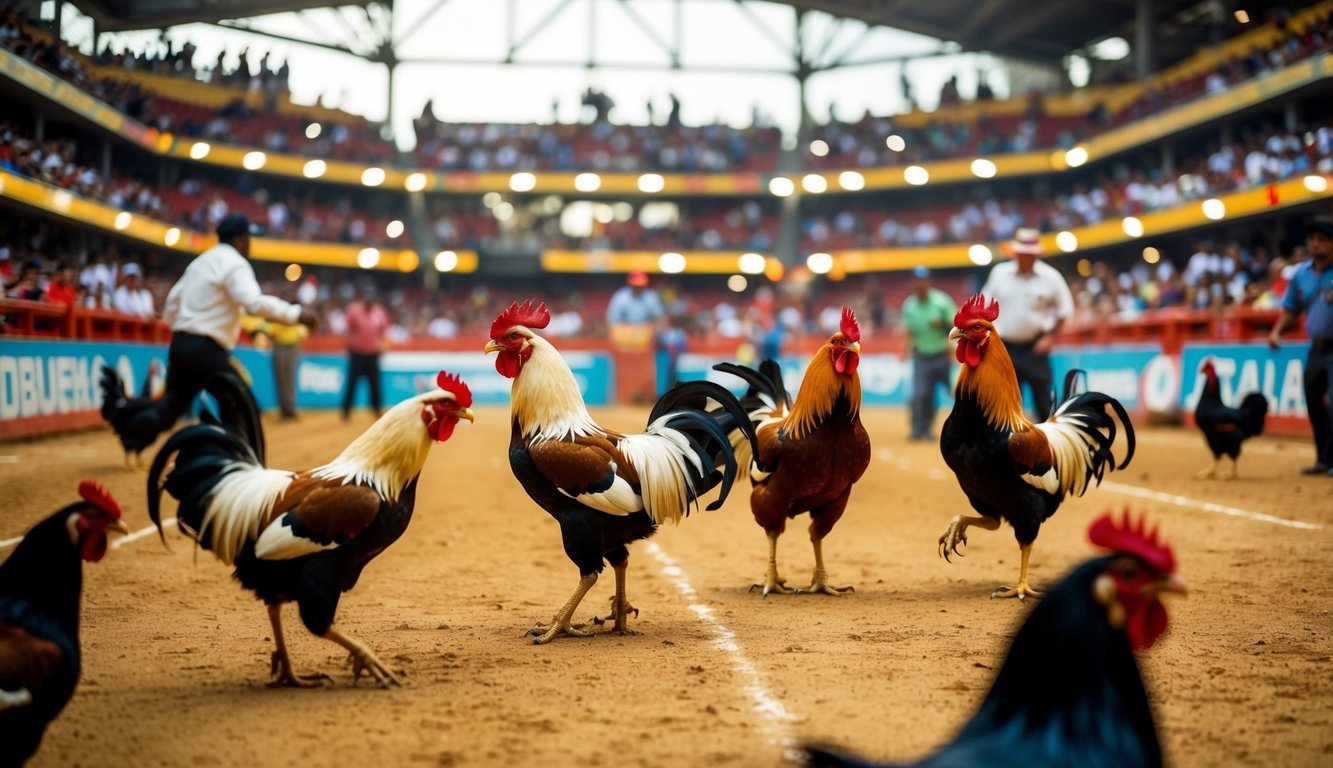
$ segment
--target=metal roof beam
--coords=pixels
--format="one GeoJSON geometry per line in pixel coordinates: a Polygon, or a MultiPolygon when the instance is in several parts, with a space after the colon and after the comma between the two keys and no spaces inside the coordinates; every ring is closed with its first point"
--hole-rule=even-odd
{"type": "Polygon", "coordinates": [[[674,48],[661,38],[653,27],[646,22],[629,0],[617,0],[626,14],[646,36],[654,42],[663,52],[667,54],[675,68],[680,68],[680,51],[674,48]]]}
{"type": "MultiPolygon", "coordinates": [[[[738,65],[715,65],[692,63],[687,67],[692,71],[744,74],[765,74],[795,76],[795,70],[791,68],[738,65]]],[[[401,58],[398,63],[404,65],[493,66],[497,65],[495,59],[479,59],[436,57],[401,58]]],[[[569,68],[586,69],[588,65],[585,60],[516,60],[505,62],[505,66],[551,68],[569,68]]],[[[669,63],[626,62],[603,61],[596,64],[600,68],[645,71],[669,71],[676,68],[669,63]]]]}
{"type": "Polygon", "coordinates": [[[308,45],[347,54],[360,58],[365,58],[361,53],[342,45],[301,38],[263,30],[246,26],[239,22],[231,20],[223,20],[212,22],[202,22],[221,28],[253,34],[287,42],[308,45]]]}

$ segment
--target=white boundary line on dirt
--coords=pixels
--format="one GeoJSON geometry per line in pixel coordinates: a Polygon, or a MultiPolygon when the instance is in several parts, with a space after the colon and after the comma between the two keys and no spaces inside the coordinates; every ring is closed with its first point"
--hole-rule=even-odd
{"type": "Polygon", "coordinates": [[[1234,517],[1238,517],[1283,526],[1304,530],[1321,530],[1324,526],[1320,524],[1282,518],[1276,516],[1189,498],[1124,484],[1112,481],[1103,481],[1099,487],[1110,491],[1137,497],[1234,517]]]}
{"type": "MultiPolygon", "coordinates": [[[[149,526],[140,530],[124,536],[111,542],[110,546],[114,549],[142,538],[149,535],[158,529],[154,526],[149,526]]],[[[12,539],[0,540],[0,549],[15,546],[22,541],[24,537],[20,536],[12,539]]],[[[162,523],[164,528],[176,522],[176,517],[163,519],[162,523]]]]}
{"type": "Polygon", "coordinates": [[[745,655],[736,640],[736,635],[718,620],[710,606],[699,601],[698,594],[691,584],[688,577],[672,557],[655,542],[648,542],[645,548],[662,566],[661,570],[675,585],[681,594],[690,602],[689,607],[712,630],[715,646],[729,656],[734,669],[744,679],[744,691],[753,703],[753,710],[762,716],[762,727],[768,741],[775,745],[785,747],[793,743],[787,725],[797,719],[767,687],[757,668],[745,655]]]}

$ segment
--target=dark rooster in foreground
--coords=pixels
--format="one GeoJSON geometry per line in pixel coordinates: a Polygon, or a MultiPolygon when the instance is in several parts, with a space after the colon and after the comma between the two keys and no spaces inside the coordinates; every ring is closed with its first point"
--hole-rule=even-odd
{"type": "Polygon", "coordinates": [[[108,550],[108,532],[129,533],[116,500],[98,483],[86,479],[78,486],[82,501],[66,506],[32,528],[0,568],[0,766],[21,766],[36,750],[47,726],[62,710],[74,692],[80,673],[79,615],[82,584],[82,561],[99,562],[108,550]]]}
{"type": "Polygon", "coordinates": [[[1073,395],[1073,386],[1080,372],[1072,371],[1066,378],[1061,404],[1047,421],[1035,424],[1024,418],[1021,394],[1012,361],[993,323],[999,313],[998,302],[977,294],[957,312],[950,339],[957,342],[956,357],[963,364],[955,388],[955,405],[941,432],[941,452],[979,517],[955,516],[939,541],[940,554],[946,558],[967,542],[966,529],[973,525],[995,531],[1003,519],[1012,526],[1021,551],[1020,578],[1015,587],[998,589],[991,597],[1041,597],[1028,583],[1028,566],[1032,546],[1044,521],[1053,515],[1067,495],[1082,496],[1093,478],[1099,483],[1106,471],[1127,466],[1134,453],[1134,430],[1121,403],[1098,391],[1073,395]],[[1111,449],[1117,432],[1117,419],[1123,427],[1128,451],[1118,467],[1111,449]]]}
{"type": "MultiPolygon", "coordinates": [[[[1019,768],[1065,766],[1072,768],[1158,768],[1164,761],[1153,718],[1133,652],[1148,649],[1167,628],[1167,613],[1159,598],[1166,591],[1186,595],[1185,583],[1177,574],[1173,551],[1140,521],[1116,523],[1108,512],[1094,522],[1088,532],[1091,542],[1113,554],[1084,562],[1055,587],[1021,627],[980,709],[949,744],[924,760],[900,765],[924,768],[1019,768]]],[[[810,746],[803,754],[804,764],[823,767],[868,768],[871,764],[810,746]]]]}
{"type": "Polygon", "coordinates": [[[822,542],[844,513],[853,484],[858,481],[870,462],[870,440],[860,421],[861,385],[857,371],[860,355],[860,327],[851,309],[843,308],[841,327],[814,355],[805,372],[794,405],[786,393],[777,363],[768,359],[758,371],[730,363],[716,364],[713,369],[739,376],[751,386],[741,402],[749,414],[758,436],[759,454],[751,467],[749,443],[739,429],[731,434],[739,462],[750,471],[753,488],[750,500],[753,517],[766,532],[769,544],[769,559],[764,583],[752,586],[764,592],[791,593],[777,571],[777,542],[789,519],[808,511],[811,517],[809,533],[814,552],[815,566],[810,586],[793,591],[837,595],[855,590],[851,587],[829,586],[822,556],[822,542]]]}
{"type": "Polygon", "coordinates": [[[706,508],[717,509],[726,498],[738,469],[728,432],[740,428],[753,446],[756,434],[736,397],[719,385],[702,381],[677,384],[654,405],[643,434],[623,434],[602,428],[591,419],[570,366],[550,343],[535,333],[551,321],[544,304],[514,303],[493,322],[486,353],[497,352],[496,369],[514,382],[511,391],[512,429],[509,456],[512,470],[530,497],[558,521],[566,553],[580,571],[580,582],[568,601],[559,609],[549,626],[537,625],[527,633],[537,645],[561,635],[588,636],[582,625],[572,623],[572,616],[608,561],[616,572],[616,589],[609,616],[595,621],[614,621],[613,632],[626,632],[628,613],[637,613],[624,594],[629,543],[650,537],[662,522],[678,523],[708,490],[721,484],[720,497],[706,508]],[[707,409],[710,398],[721,406],[711,412],[707,409]]]}
{"type": "Polygon", "coordinates": [[[1233,408],[1224,405],[1221,396],[1219,379],[1213,361],[1209,359],[1205,361],[1200,371],[1205,377],[1204,387],[1195,409],[1195,422],[1204,435],[1214,458],[1212,465],[1196,474],[1197,479],[1232,479],[1236,477],[1236,464],[1243,442],[1247,439],[1262,433],[1268,409],[1267,397],[1260,393],[1251,393],[1242,398],[1239,407],[1233,408]],[[1231,471],[1219,471],[1218,465],[1223,454],[1231,459],[1231,471]]]}
{"type": "Polygon", "coordinates": [[[459,378],[441,372],[434,389],[396,404],[331,462],[300,473],[266,468],[248,435],[217,423],[205,423],[180,430],[164,444],[150,470],[148,485],[149,515],[161,531],[160,498],[162,487],[180,503],[177,515],[181,530],[226,564],[234,566],[237,580],[267,604],[275,642],[271,671],[275,684],[298,686],[316,684],[327,676],[297,676],[292,669],[280,620],[282,604],[295,601],[307,630],[348,649],[355,679],[367,671],[383,686],[399,681],[367,647],[333,627],[340,595],[355,585],[364,567],[403,534],[413,514],[418,478],[433,443],[448,441],[459,419],[473,420],[470,391],[459,378]]]}

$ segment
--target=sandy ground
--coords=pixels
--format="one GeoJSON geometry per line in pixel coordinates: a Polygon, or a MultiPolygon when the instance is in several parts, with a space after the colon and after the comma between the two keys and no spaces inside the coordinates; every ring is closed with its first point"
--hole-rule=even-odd
{"type": "MultiPolygon", "coordinates": [[[[404,538],[374,562],[340,607],[339,626],[370,644],[405,680],[401,690],[352,687],[343,652],[306,633],[289,607],[288,636],[298,668],[331,672],[337,684],[317,691],[267,689],[271,633],[262,606],[233,583],[224,567],[173,532],[171,552],[146,535],[85,570],[83,682],[70,705],[48,732],[34,766],[391,765],[778,765],[784,740],[815,738],[886,760],[916,757],[946,741],[975,708],[1030,604],[986,599],[992,588],[1015,579],[1018,553],[1010,531],[973,531],[965,558],[949,566],[936,555],[936,538],[966,502],[933,444],[905,443],[906,415],[895,410],[866,413],[876,457],[825,549],[832,582],[857,586],[854,596],[759,597],[746,589],[763,574],[765,538],[750,517],[744,488],[720,511],[693,516],[632,550],[628,590],[640,614],[631,634],[530,645],[520,635],[536,621],[547,621],[578,581],[552,520],[527,499],[504,461],[508,411],[483,409],[446,444],[435,447],[424,473],[415,519],[404,538]]],[[[1308,444],[1264,439],[1247,448],[1236,482],[1194,481],[1207,452],[1199,435],[1181,431],[1143,428],[1139,455],[1129,469],[1110,478],[1123,486],[1069,501],[1043,529],[1033,556],[1034,582],[1047,585],[1094,552],[1084,538],[1090,517],[1107,507],[1145,509],[1161,522],[1194,593],[1170,605],[1171,631],[1141,659],[1168,755],[1173,765],[1327,765],[1333,758],[1333,623],[1328,595],[1333,585],[1333,478],[1302,479],[1295,471],[1311,459],[1308,444]],[[1204,502],[1323,526],[1304,530],[1222,512],[1204,502]]],[[[0,445],[0,539],[20,535],[31,523],[72,499],[78,478],[98,477],[119,496],[133,530],[147,526],[143,476],[124,473],[118,447],[107,431],[0,445]]],[[[272,465],[300,469],[328,459],[368,423],[315,413],[294,424],[268,425],[272,465]]],[[[792,583],[808,580],[812,558],[802,518],[781,541],[780,563],[792,583]]],[[[606,426],[637,430],[645,412],[616,408],[593,414],[606,426]]],[[[604,610],[614,584],[609,569],[579,610],[582,617],[604,610]]]]}

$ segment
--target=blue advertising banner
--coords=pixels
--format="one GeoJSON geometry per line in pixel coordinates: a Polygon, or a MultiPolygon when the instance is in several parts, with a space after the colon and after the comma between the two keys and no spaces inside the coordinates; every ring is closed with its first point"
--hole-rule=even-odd
{"type": "Polygon", "coordinates": [[[1252,392],[1261,392],[1268,398],[1271,416],[1307,419],[1306,405],[1303,388],[1304,366],[1308,347],[1304,344],[1284,344],[1274,351],[1264,343],[1240,344],[1204,344],[1186,343],[1182,349],[1181,368],[1186,385],[1181,387],[1181,408],[1192,413],[1202,390],[1203,378],[1198,372],[1206,358],[1212,358],[1219,380],[1223,403],[1234,405],[1245,395],[1252,392]]]}
{"type": "MultiPolygon", "coordinates": [[[[1174,364],[1162,353],[1159,345],[1117,345],[1095,348],[1058,347],[1052,351],[1051,360],[1057,396],[1066,372],[1074,368],[1082,369],[1088,374],[1087,390],[1102,392],[1116,398],[1131,412],[1148,406],[1149,402],[1160,402],[1163,398],[1153,398],[1146,389],[1150,380],[1159,376],[1155,371],[1164,363],[1174,371],[1174,364]]],[[[1161,410],[1168,410],[1171,402],[1168,398],[1161,410]]]]}

